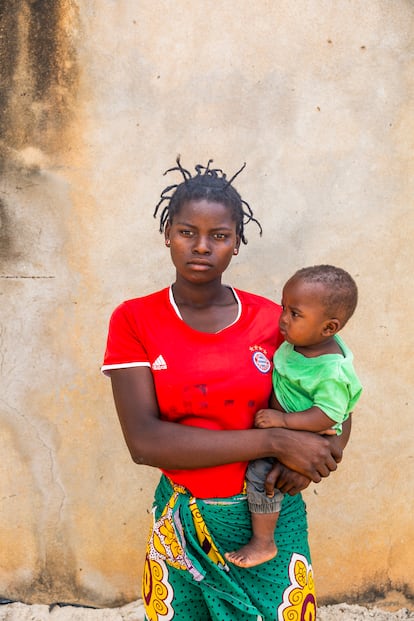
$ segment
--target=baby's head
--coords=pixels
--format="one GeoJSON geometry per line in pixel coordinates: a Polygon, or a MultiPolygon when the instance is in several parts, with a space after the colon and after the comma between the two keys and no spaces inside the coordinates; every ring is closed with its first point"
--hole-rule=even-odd
{"type": "Polygon", "coordinates": [[[305,347],[324,342],[342,329],[352,315],[356,307],[358,295],[357,288],[354,280],[345,270],[329,265],[319,265],[299,269],[284,285],[282,302],[283,310],[279,323],[281,331],[287,341],[295,345],[305,347]]]}
{"type": "Polygon", "coordinates": [[[315,292],[318,296],[325,309],[327,317],[335,317],[340,321],[342,329],[353,314],[357,305],[358,297],[357,285],[351,275],[343,269],[330,265],[322,264],[303,268],[297,271],[290,280],[300,280],[311,285],[315,284],[317,288],[315,292]]]}

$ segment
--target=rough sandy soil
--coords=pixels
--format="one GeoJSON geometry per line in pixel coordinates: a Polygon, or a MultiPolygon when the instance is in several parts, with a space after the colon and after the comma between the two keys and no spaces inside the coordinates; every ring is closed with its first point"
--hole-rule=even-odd
{"type": "MultiPolygon", "coordinates": [[[[119,608],[94,609],[71,606],[26,605],[22,603],[0,604],[0,621],[144,621],[142,602],[138,601],[119,608]]],[[[402,596],[396,594],[371,606],[350,605],[345,603],[329,606],[320,607],[318,611],[318,621],[397,621],[410,619],[414,620],[414,606],[402,596]]]]}

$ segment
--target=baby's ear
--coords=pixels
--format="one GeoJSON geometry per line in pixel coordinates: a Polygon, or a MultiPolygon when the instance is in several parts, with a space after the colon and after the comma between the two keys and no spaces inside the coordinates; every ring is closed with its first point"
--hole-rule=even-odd
{"type": "Polygon", "coordinates": [[[323,332],[325,336],[332,336],[338,332],[341,328],[341,324],[338,318],[331,318],[325,322],[323,328],[323,332]]]}

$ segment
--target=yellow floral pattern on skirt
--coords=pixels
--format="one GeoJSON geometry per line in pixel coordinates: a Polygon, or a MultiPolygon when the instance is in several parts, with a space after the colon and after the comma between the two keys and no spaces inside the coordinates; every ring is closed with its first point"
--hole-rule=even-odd
{"type": "Polygon", "coordinates": [[[202,549],[215,564],[223,568],[228,569],[228,567],[223,557],[218,550],[210,534],[206,524],[200,512],[194,497],[190,499],[189,505],[193,518],[198,540],[202,549]]]}
{"type": "MultiPolygon", "coordinates": [[[[174,621],[175,607],[182,605],[182,594],[173,592],[178,572],[184,572],[185,577],[194,585],[198,583],[200,590],[200,603],[206,593],[210,595],[208,606],[213,618],[251,621],[316,621],[316,605],[312,567],[307,557],[299,553],[303,550],[307,553],[306,545],[297,545],[301,535],[306,544],[306,531],[297,530],[297,522],[295,522],[294,540],[297,551],[288,555],[281,565],[276,563],[264,564],[254,572],[234,567],[230,570],[212,537],[205,519],[211,520],[215,535],[221,535],[220,528],[227,534],[230,522],[236,529],[249,528],[250,519],[245,509],[245,496],[239,495],[231,498],[198,500],[190,495],[186,489],[163,477],[156,493],[156,503],[153,510],[153,522],[148,542],[144,572],[142,593],[147,621],[174,621]],[[221,505],[229,505],[230,521],[224,520],[221,505]],[[259,608],[253,603],[260,592],[259,608]],[[269,591],[269,582],[273,580],[273,585],[269,591]]],[[[197,619],[197,604],[192,604],[191,619],[197,619]]],[[[286,523],[291,523],[288,516],[286,523]]]]}
{"type": "MultiPolygon", "coordinates": [[[[204,577],[193,564],[180,541],[185,541],[178,517],[175,513],[176,504],[180,494],[187,494],[187,490],[179,485],[172,484],[173,494],[158,520],[154,520],[148,543],[143,580],[143,597],[146,607],[146,615],[150,621],[170,621],[174,613],[170,606],[173,596],[171,588],[168,582],[168,565],[178,569],[189,571],[197,582],[204,577]],[[176,536],[178,531],[180,537],[176,536]]],[[[201,515],[195,497],[190,497],[189,506],[193,519],[195,529],[200,546],[207,556],[215,563],[224,569],[228,570],[226,563],[213,541],[204,520],[201,515]]]]}
{"type": "Polygon", "coordinates": [[[285,591],[283,595],[283,603],[279,606],[278,617],[278,621],[315,621],[316,617],[316,600],[312,566],[307,561],[305,557],[293,553],[289,568],[290,585],[285,591]]]}

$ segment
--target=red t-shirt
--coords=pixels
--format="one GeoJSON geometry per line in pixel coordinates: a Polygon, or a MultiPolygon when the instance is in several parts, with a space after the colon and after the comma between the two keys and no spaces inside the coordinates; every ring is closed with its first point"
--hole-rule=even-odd
{"type": "MultiPolygon", "coordinates": [[[[252,427],[254,414],[260,408],[267,407],[272,385],[272,356],[282,340],[278,325],[281,309],[279,305],[263,297],[237,290],[233,290],[239,305],[239,314],[234,323],[215,334],[200,332],[188,326],[181,318],[172,296],[171,287],[150,295],[125,302],[115,309],[111,317],[106,351],[102,371],[109,374],[111,369],[135,366],[149,366],[152,371],[161,419],[182,424],[220,430],[247,429],[252,427]]],[[[194,495],[201,498],[230,496],[241,492],[247,463],[243,462],[207,468],[188,470],[163,470],[176,483],[184,485],[194,495]]]]}

